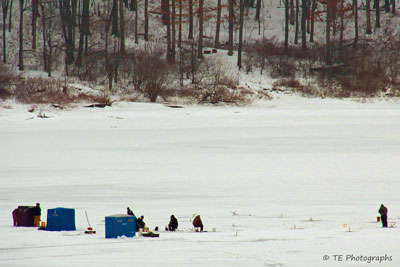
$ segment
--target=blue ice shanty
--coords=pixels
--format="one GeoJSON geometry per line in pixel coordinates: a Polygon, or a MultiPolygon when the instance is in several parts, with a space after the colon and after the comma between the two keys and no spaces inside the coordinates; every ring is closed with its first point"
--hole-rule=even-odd
{"type": "Polygon", "coordinates": [[[115,215],[106,216],[105,219],[105,237],[108,238],[116,238],[122,236],[130,237],[134,237],[136,233],[136,217],[131,215],[119,214],[115,215]]]}
{"type": "Polygon", "coordinates": [[[47,221],[46,230],[51,231],[72,231],[76,230],[75,221],[75,209],[58,207],[53,209],[48,209],[47,214],[47,221]]]}

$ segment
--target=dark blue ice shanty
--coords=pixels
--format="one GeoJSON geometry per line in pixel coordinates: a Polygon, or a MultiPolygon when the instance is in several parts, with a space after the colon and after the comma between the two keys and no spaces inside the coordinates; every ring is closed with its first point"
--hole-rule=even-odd
{"type": "Polygon", "coordinates": [[[134,216],[122,214],[117,214],[115,215],[106,216],[105,219],[105,237],[108,238],[116,238],[122,236],[130,237],[134,237],[136,233],[136,217],[134,216]]]}
{"type": "Polygon", "coordinates": [[[53,209],[48,209],[47,214],[47,221],[46,230],[51,231],[72,231],[76,230],[75,221],[75,209],[65,208],[59,208],[61,207],[53,209]]]}

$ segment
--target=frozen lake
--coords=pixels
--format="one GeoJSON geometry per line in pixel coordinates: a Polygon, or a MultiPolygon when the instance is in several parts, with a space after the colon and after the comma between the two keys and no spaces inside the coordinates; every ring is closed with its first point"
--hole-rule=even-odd
{"type": "Polygon", "coordinates": [[[147,266],[400,266],[400,117],[400,103],[367,103],[333,100],[310,100],[288,96],[254,107],[190,107],[175,109],[156,104],[122,103],[103,109],[82,108],[71,110],[45,109],[48,119],[40,119],[26,107],[0,108],[0,266],[128,266],[138,263],[147,266]],[[12,227],[11,211],[19,205],[33,205],[40,201],[44,222],[48,208],[63,207],[76,209],[76,232],[47,232],[29,228],[12,227]],[[165,228],[172,213],[178,218],[180,231],[175,233],[161,232],[159,239],[133,238],[104,239],[104,216],[125,212],[128,205],[136,215],[144,215],[147,226],[165,228]],[[382,202],[389,208],[389,229],[384,229],[376,222],[377,210],[382,202]],[[190,232],[192,214],[201,214],[207,233],[190,232]],[[97,235],[83,235],[87,225],[85,210],[97,235]],[[386,255],[386,259],[379,264],[374,257],[386,255]]]}

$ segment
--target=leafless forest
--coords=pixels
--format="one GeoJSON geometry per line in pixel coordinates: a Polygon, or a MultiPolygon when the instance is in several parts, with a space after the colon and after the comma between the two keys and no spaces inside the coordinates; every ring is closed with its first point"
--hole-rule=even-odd
{"type": "Polygon", "coordinates": [[[68,0],[1,0],[1,23],[0,99],[12,98],[21,103],[39,103],[64,104],[85,101],[97,102],[109,105],[116,99],[129,101],[144,100],[153,102],[181,99],[195,103],[225,103],[244,104],[260,98],[269,98],[269,91],[284,90],[312,97],[367,97],[380,96],[391,97],[400,95],[400,46],[398,4],[396,0],[317,0],[68,0]],[[244,87],[238,74],[273,80],[272,88],[252,88],[244,87]],[[227,71],[226,65],[233,67],[236,72],[227,71]]]}

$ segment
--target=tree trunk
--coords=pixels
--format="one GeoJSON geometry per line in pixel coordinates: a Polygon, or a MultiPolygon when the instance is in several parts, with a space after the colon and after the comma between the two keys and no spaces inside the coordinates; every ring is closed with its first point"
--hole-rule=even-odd
{"type": "Polygon", "coordinates": [[[306,16],[307,31],[305,32],[310,33],[310,14],[311,0],[307,0],[306,16]]]}
{"type": "Polygon", "coordinates": [[[311,26],[310,37],[310,41],[312,44],[314,37],[314,26],[315,16],[316,4],[316,0],[312,0],[312,4],[311,17],[311,26]]]}
{"type": "Polygon", "coordinates": [[[354,27],[355,33],[353,46],[354,46],[355,49],[357,46],[359,36],[358,31],[358,0],[353,0],[353,4],[354,18],[354,27]]]}
{"type": "Polygon", "coordinates": [[[193,39],[193,0],[189,0],[189,30],[188,39],[193,39]]]}
{"type": "Polygon", "coordinates": [[[173,63],[175,60],[174,56],[171,50],[172,45],[171,44],[171,22],[169,8],[169,0],[167,0],[166,15],[167,36],[167,61],[171,63],[173,63]]]}
{"type": "Polygon", "coordinates": [[[82,11],[82,15],[80,29],[79,47],[78,51],[78,55],[76,59],[76,65],[78,66],[82,66],[83,48],[83,47],[85,40],[90,33],[89,30],[89,16],[90,0],[82,0],[83,4],[82,11]]]}
{"type": "Polygon", "coordinates": [[[120,53],[123,54],[125,53],[125,29],[124,12],[124,5],[123,0],[119,0],[119,7],[120,25],[120,53]]]}
{"type": "Polygon", "coordinates": [[[198,45],[198,53],[197,57],[200,59],[203,58],[203,21],[203,1],[205,0],[199,0],[199,8],[198,12],[199,28],[198,45]]]}
{"type": "Polygon", "coordinates": [[[371,0],[366,0],[366,34],[372,34],[371,17],[371,5],[370,7],[371,0]]]}
{"type": "Polygon", "coordinates": [[[261,5],[262,0],[257,0],[256,7],[256,12],[255,19],[256,21],[260,21],[261,5]]]}
{"type": "Polygon", "coordinates": [[[295,17],[295,31],[294,44],[298,45],[298,40],[299,24],[299,20],[298,22],[299,14],[299,0],[296,0],[296,4],[295,17]]]}
{"type": "Polygon", "coordinates": [[[327,2],[327,6],[326,31],[326,65],[331,65],[332,61],[331,60],[331,45],[330,34],[331,30],[332,14],[332,0],[328,0],[327,2]]]}
{"type": "MultiPolygon", "coordinates": [[[[179,7],[178,24],[178,47],[181,48],[182,48],[182,13],[183,5],[182,0],[179,0],[179,7]]],[[[181,56],[182,58],[182,55],[181,56]]]]}
{"type": "Polygon", "coordinates": [[[136,1],[135,16],[135,42],[136,44],[140,43],[138,41],[138,2],[139,1],[135,0],[136,1]]]}
{"type": "Polygon", "coordinates": [[[62,26],[63,34],[65,42],[66,50],[66,54],[65,61],[66,65],[71,65],[74,61],[74,54],[73,33],[73,19],[71,9],[70,0],[59,0],[59,4],[60,14],[62,26]]]}
{"type": "Polygon", "coordinates": [[[118,0],[113,0],[112,11],[112,29],[111,34],[117,37],[121,36],[120,35],[118,21],[119,20],[118,15],[118,0]]]}
{"type": "Polygon", "coordinates": [[[19,59],[18,66],[20,71],[24,70],[23,51],[23,23],[24,5],[24,0],[19,0],[20,6],[20,15],[19,34],[19,59]]]}
{"type": "Polygon", "coordinates": [[[396,0],[391,0],[392,4],[392,14],[394,14],[395,16],[396,12],[396,0]]]}
{"type": "Polygon", "coordinates": [[[10,34],[12,27],[12,14],[13,0],[11,0],[10,4],[9,13],[9,21],[8,28],[9,26],[8,30],[10,34]]]}
{"type": "Polygon", "coordinates": [[[47,45],[46,26],[46,20],[45,18],[46,14],[45,14],[43,5],[41,5],[42,17],[41,21],[42,23],[42,30],[43,48],[43,59],[44,71],[46,71],[47,72],[49,77],[50,77],[50,75],[48,71],[48,61],[47,56],[48,58],[47,51],[47,45]]]}
{"type": "Polygon", "coordinates": [[[390,0],[385,0],[385,10],[386,12],[390,12],[390,0]]]}
{"type": "Polygon", "coordinates": [[[239,68],[239,70],[241,70],[242,64],[242,53],[243,37],[243,33],[244,15],[244,0],[240,0],[240,7],[239,26],[239,35],[238,54],[238,59],[237,64],[239,68]]]}
{"type": "Polygon", "coordinates": [[[76,61],[76,65],[78,66],[82,66],[82,61],[84,45],[85,37],[89,36],[89,16],[90,0],[82,0],[83,2],[82,14],[80,28],[80,35],[78,53],[76,61]]]}
{"type": "Polygon", "coordinates": [[[9,0],[2,0],[2,4],[3,20],[3,29],[2,27],[3,33],[3,63],[5,63],[7,62],[6,51],[6,23],[9,7],[9,0]]]}
{"type": "Polygon", "coordinates": [[[302,0],[302,14],[301,23],[302,41],[302,49],[303,51],[307,50],[306,39],[306,27],[307,9],[307,0],[302,0]]]}
{"type": "Polygon", "coordinates": [[[36,37],[37,29],[36,31],[37,25],[37,18],[39,14],[38,5],[38,0],[33,0],[31,1],[32,9],[32,50],[36,50],[36,37]]]}
{"type": "MultiPolygon", "coordinates": [[[[290,0],[290,24],[293,25],[295,24],[295,11],[294,0],[290,0]]],[[[297,5],[296,3],[296,7],[297,9],[297,5]]]]}
{"type": "Polygon", "coordinates": [[[380,5],[379,0],[375,0],[376,14],[376,22],[375,26],[376,28],[380,28],[381,27],[380,24],[380,5]]]}
{"type": "Polygon", "coordinates": [[[284,49],[287,53],[288,49],[288,45],[289,27],[289,0],[284,0],[285,6],[285,34],[284,45],[284,49]]]}
{"type": "Polygon", "coordinates": [[[219,39],[220,33],[221,15],[221,0],[218,0],[217,5],[217,12],[216,25],[216,29],[215,42],[214,47],[218,49],[220,47],[220,43],[219,39]]]}
{"type": "Polygon", "coordinates": [[[170,18],[171,24],[171,30],[172,38],[171,42],[172,46],[172,52],[175,59],[176,51],[176,22],[175,24],[176,16],[176,0],[171,0],[171,20],[170,18]]]}
{"type": "Polygon", "coordinates": [[[149,40],[148,36],[149,28],[149,24],[148,7],[148,0],[145,0],[144,13],[145,26],[144,31],[144,40],[147,41],[149,40]]]}
{"type": "Polygon", "coordinates": [[[77,24],[76,20],[77,16],[77,5],[76,1],[78,0],[71,0],[71,10],[72,28],[72,47],[73,51],[75,51],[76,37],[76,30],[77,24]]]}
{"type": "Polygon", "coordinates": [[[229,18],[228,16],[229,24],[229,45],[228,54],[229,56],[233,55],[233,26],[234,28],[233,21],[234,13],[233,0],[228,0],[229,10],[229,18]]]}
{"type": "Polygon", "coordinates": [[[344,4],[342,0],[340,3],[341,12],[340,13],[340,24],[339,41],[339,59],[342,60],[343,60],[343,54],[344,30],[344,4]]]}

